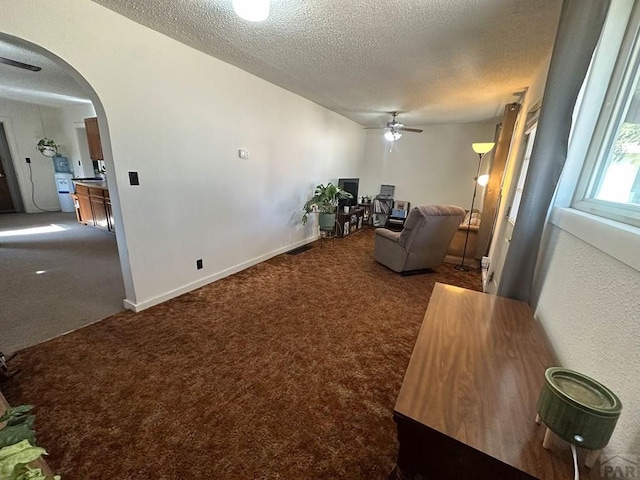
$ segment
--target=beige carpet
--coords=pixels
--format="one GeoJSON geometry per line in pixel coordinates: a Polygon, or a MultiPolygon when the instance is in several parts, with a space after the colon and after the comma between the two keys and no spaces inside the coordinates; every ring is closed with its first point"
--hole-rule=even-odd
{"type": "Polygon", "coordinates": [[[0,214],[0,263],[2,267],[0,278],[0,351],[7,353],[36,344],[102,319],[123,310],[124,288],[115,237],[109,233],[79,224],[74,213],[53,212],[33,214],[0,214]]]}
{"type": "Polygon", "coordinates": [[[126,312],[19,353],[12,364],[22,372],[0,387],[11,404],[34,403],[39,443],[50,451],[49,463],[65,480],[308,479],[385,479],[393,467],[397,446],[392,410],[435,281],[480,289],[480,272],[460,273],[446,263],[430,274],[402,277],[373,261],[373,231],[366,230],[344,239],[330,240],[296,256],[282,255],[232,276],[139,313],[126,312]]]}

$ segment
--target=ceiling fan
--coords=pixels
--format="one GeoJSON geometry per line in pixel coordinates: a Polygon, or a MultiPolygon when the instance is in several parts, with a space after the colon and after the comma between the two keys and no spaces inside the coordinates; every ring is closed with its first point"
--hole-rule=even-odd
{"type": "Polygon", "coordinates": [[[41,70],[41,67],[36,66],[17,61],[2,57],[0,57],[0,64],[4,64],[36,72],[41,70]]]}
{"type": "Polygon", "coordinates": [[[391,112],[392,120],[387,123],[385,127],[368,127],[368,129],[384,129],[385,131],[384,136],[386,140],[393,142],[397,140],[401,137],[403,132],[420,133],[424,131],[421,129],[405,127],[402,123],[398,122],[396,118],[399,112],[391,112]]]}

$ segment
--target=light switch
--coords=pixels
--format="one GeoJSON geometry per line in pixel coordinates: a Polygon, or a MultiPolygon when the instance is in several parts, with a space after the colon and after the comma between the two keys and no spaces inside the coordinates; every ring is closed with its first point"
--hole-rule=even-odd
{"type": "Polygon", "coordinates": [[[249,154],[248,150],[239,149],[239,158],[243,159],[247,159],[249,158],[249,154]]]}
{"type": "Polygon", "coordinates": [[[139,181],[138,172],[128,172],[130,185],[135,186],[140,185],[139,181]]]}

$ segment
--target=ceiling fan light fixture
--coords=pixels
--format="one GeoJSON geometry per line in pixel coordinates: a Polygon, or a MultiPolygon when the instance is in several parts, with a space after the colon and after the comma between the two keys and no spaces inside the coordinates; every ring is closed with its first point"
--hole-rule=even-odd
{"type": "Polygon", "coordinates": [[[264,20],[269,16],[270,0],[233,0],[233,7],[237,15],[248,21],[255,22],[259,22],[264,20]]]}
{"type": "Polygon", "coordinates": [[[393,130],[389,130],[384,133],[384,138],[389,141],[392,142],[397,140],[402,137],[402,133],[398,131],[393,130]]]}

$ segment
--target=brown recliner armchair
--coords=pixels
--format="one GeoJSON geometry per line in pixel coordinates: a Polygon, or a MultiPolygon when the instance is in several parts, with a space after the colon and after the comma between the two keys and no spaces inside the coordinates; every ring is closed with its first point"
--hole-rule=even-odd
{"type": "Polygon", "coordinates": [[[382,228],[376,228],[374,257],[376,261],[396,272],[403,273],[422,270],[435,267],[441,264],[445,257],[447,249],[465,214],[465,210],[457,206],[437,205],[416,207],[411,210],[406,220],[402,231],[396,232],[382,228]]]}

